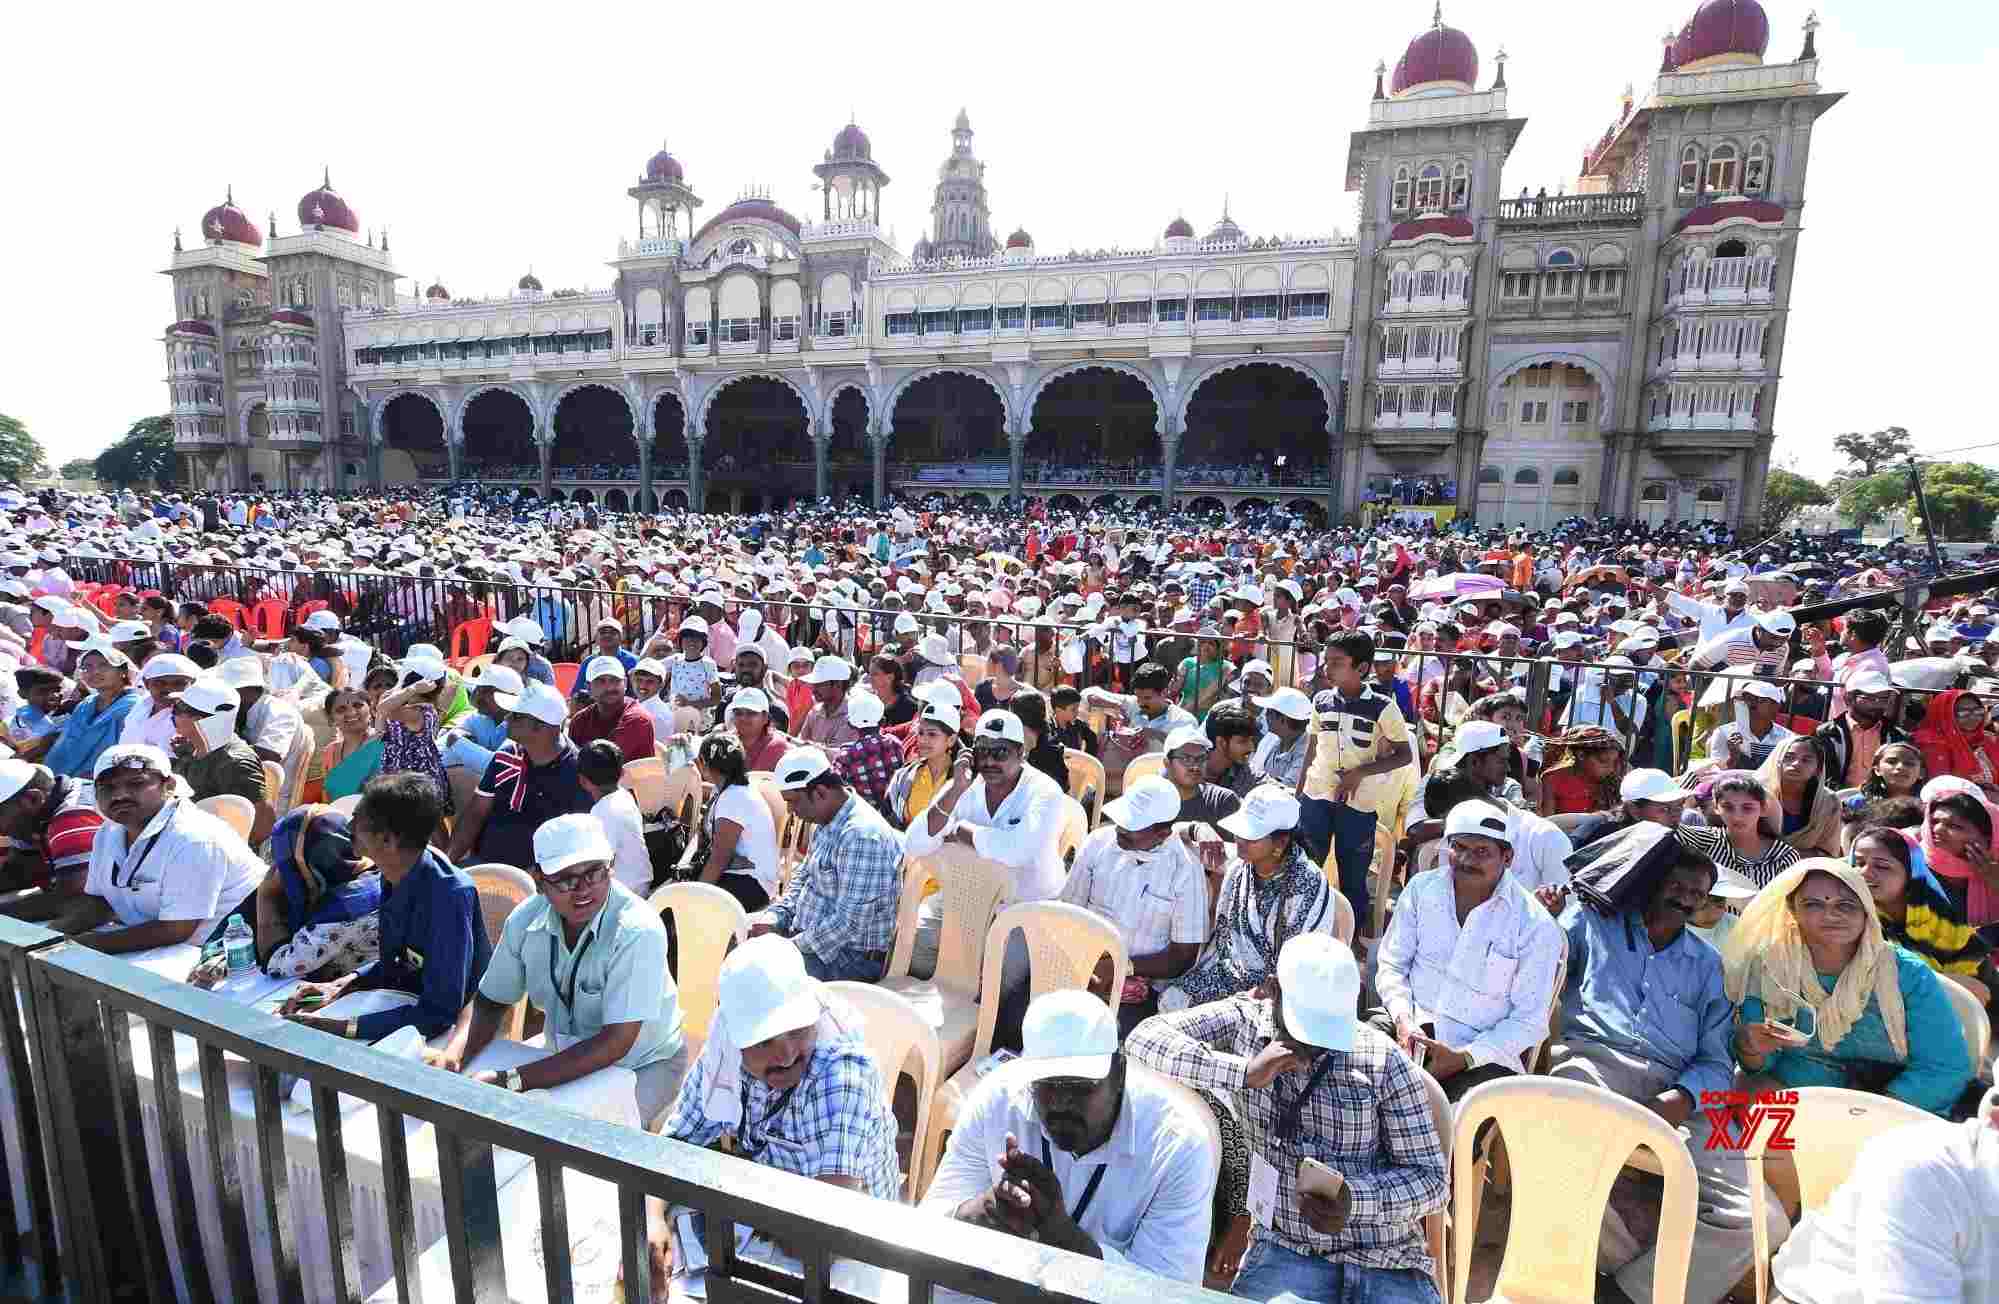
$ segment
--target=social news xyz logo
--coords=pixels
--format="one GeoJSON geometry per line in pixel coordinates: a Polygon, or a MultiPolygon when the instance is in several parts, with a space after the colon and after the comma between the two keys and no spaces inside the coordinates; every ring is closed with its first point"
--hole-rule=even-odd
{"type": "Polygon", "coordinates": [[[1799,1096],[1796,1091],[1743,1092],[1739,1091],[1702,1091],[1699,1104],[1711,1127],[1704,1148],[1709,1151],[1746,1151],[1760,1128],[1766,1134],[1766,1151],[1790,1151],[1795,1149],[1795,1141],[1789,1134],[1799,1096]]]}

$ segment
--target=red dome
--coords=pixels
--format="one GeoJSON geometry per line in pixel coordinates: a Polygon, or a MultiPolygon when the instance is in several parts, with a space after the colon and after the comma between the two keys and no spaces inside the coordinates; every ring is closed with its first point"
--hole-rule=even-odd
{"type": "Polygon", "coordinates": [[[1416,239],[1429,235],[1439,235],[1447,237],[1471,237],[1475,229],[1467,219],[1457,216],[1437,216],[1420,218],[1399,223],[1393,229],[1390,236],[1391,242],[1416,239]]]}
{"type": "Polygon", "coordinates": [[[1031,235],[1023,228],[1017,228],[1008,237],[1005,245],[1006,249],[1030,248],[1034,245],[1031,235]]]}
{"type": "Polygon", "coordinates": [[[358,219],[346,202],[332,189],[329,176],[323,180],[322,186],[304,195],[297,205],[297,218],[302,228],[325,227],[339,229],[358,236],[360,229],[358,219]]]}
{"type": "Polygon", "coordinates": [[[210,209],[204,214],[201,224],[201,234],[210,243],[226,241],[258,247],[263,244],[263,236],[259,229],[241,210],[233,205],[233,189],[225,202],[210,209]]]}
{"type": "Polygon", "coordinates": [[[1709,227],[1730,219],[1743,218],[1759,223],[1781,224],[1786,219],[1786,210],[1780,204],[1759,200],[1745,200],[1703,205],[1692,210],[1675,225],[1675,233],[1691,228],[1709,227]]]}
{"type": "Polygon", "coordinates": [[[539,292],[543,290],[543,285],[533,273],[529,272],[521,277],[517,283],[517,287],[520,291],[533,292],[539,292]]]}
{"type": "Polygon", "coordinates": [[[871,142],[865,133],[851,122],[837,134],[833,144],[832,152],[835,159],[856,159],[871,160],[871,142]]]}
{"type": "Polygon", "coordinates": [[[425,299],[436,301],[443,300],[449,300],[450,296],[448,290],[440,283],[434,283],[426,289],[425,299]]]}
{"type": "Polygon", "coordinates": [[[666,149],[663,148],[648,161],[645,172],[645,181],[678,184],[684,182],[684,170],[678,162],[666,149]]]}
{"type": "Polygon", "coordinates": [[[205,322],[194,320],[182,320],[171,324],[168,329],[168,333],[194,334],[215,337],[216,333],[212,326],[205,322]]]}
{"type": "Polygon", "coordinates": [[[1175,218],[1165,230],[1165,237],[1169,239],[1180,238],[1192,238],[1195,234],[1191,224],[1181,215],[1175,218]]]}
{"type": "Polygon", "coordinates": [[[1390,93],[1399,96],[1413,88],[1433,83],[1457,83],[1469,89],[1476,85],[1479,68],[1478,54],[1471,40],[1463,32],[1443,24],[1439,16],[1432,27],[1412,40],[1394,69],[1390,93]]]}
{"type": "Polygon", "coordinates": [[[286,309],[274,310],[270,316],[270,322],[288,324],[310,328],[317,325],[310,316],[294,309],[286,309]]]}
{"type": "Polygon", "coordinates": [[[1705,0],[1683,27],[1673,46],[1671,62],[1677,68],[1719,55],[1750,55],[1760,62],[1769,41],[1769,21],[1758,0],[1705,0]]]}
{"type": "Polygon", "coordinates": [[[712,229],[728,221],[740,219],[757,219],[776,222],[797,235],[802,226],[796,218],[769,199],[758,197],[738,199],[702,225],[694,238],[697,242],[712,229]]]}

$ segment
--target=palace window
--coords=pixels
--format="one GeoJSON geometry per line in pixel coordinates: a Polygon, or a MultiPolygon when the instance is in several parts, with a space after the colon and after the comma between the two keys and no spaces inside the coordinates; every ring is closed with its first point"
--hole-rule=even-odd
{"type": "Polygon", "coordinates": [[[1416,292],[1419,297],[1434,297],[1437,293],[1439,280],[1438,273],[1433,270],[1424,270],[1417,273],[1417,283],[1416,292]]]}
{"type": "Polygon", "coordinates": [[[1276,320],[1279,314],[1280,295],[1267,295],[1245,296],[1240,301],[1240,315],[1242,320],[1276,320]]]}
{"type": "Polygon", "coordinates": [[[969,310],[960,310],[958,317],[958,328],[961,333],[989,333],[992,327],[992,308],[980,308],[969,310]]]}
{"type": "Polygon", "coordinates": [[[1743,192],[1749,194],[1761,194],[1765,188],[1767,161],[1767,147],[1764,142],[1759,140],[1752,143],[1749,148],[1744,169],[1743,192]]]}
{"type": "Polygon", "coordinates": [[[1586,292],[1589,297],[1615,297],[1620,291],[1620,271],[1616,269],[1595,269],[1588,272],[1586,292]]]}
{"type": "Polygon", "coordinates": [[[1566,299],[1574,297],[1578,273],[1572,270],[1550,271],[1544,279],[1543,299],[1566,299]]]}
{"type": "Polygon", "coordinates": [[[1444,182],[1442,169],[1436,164],[1424,166],[1419,176],[1416,187],[1416,204],[1418,211],[1426,212],[1442,208],[1444,182]]]}
{"type": "Polygon", "coordinates": [[[1200,298],[1195,301],[1196,321],[1231,321],[1234,302],[1233,298],[1200,298]]]}
{"type": "Polygon", "coordinates": [[[1579,470],[1574,467],[1558,467],[1553,471],[1552,484],[1557,487],[1578,487],[1580,482],[1579,470]]]}
{"type": "Polygon", "coordinates": [[[1403,331],[1396,329],[1385,332],[1384,339],[1384,358],[1400,361],[1405,355],[1405,337],[1403,331]]]}
{"type": "Polygon", "coordinates": [[[1412,333],[1410,352],[1412,359],[1428,359],[1434,357],[1434,333],[1431,327],[1419,327],[1412,333]]]}
{"type": "Polygon", "coordinates": [[[997,308],[997,325],[999,330],[1024,330],[1026,326],[1026,309],[1024,305],[1008,305],[997,308]]]}
{"type": "Polygon", "coordinates": [[[1461,161],[1453,165],[1450,183],[1449,207],[1453,209],[1461,209],[1467,206],[1469,191],[1469,177],[1467,165],[1461,161]]]}
{"type": "Polygon", "coordinates": [[[918,316],[915,312],[886,313],[884,320],[885,334],[891,337],[916,335],[918,328],[918,316]]]}
{"type": "Polygon", "coordinates": [[[1071,310],[1073,326],[1104,326],[1107,320],[1107,305],[1100,303],[1083,303],[1074,305],[1071,310]]]}
{"type": "Polygon", "coordinates": [[[1288,295],[1287,306],[1288,315],[1293,319],[1312,319],[1323,320],[1329,316],[1329,295],[1326,291],[1288,295]]]}
{"type": "Polygon", "coordinates": [[[1738,174],[1738,156],[1736,148],[1730,144],[1721,144],[1714,149],[1707,166],[1707,190],[1714,193],[1727,194],[1736,193],[1738,174]]]}
{"type": "Polygon", "coordinates": [[[1069,310],[1067,305],[1038,306],[1032,308],[1031,330],[1049,330],[1066,329],[1069,324],[1069,310]]]}
{"type": "Polygon", "coordinates": [[[1156,320],[1163,323],[1178,323],[1186,321],[1187,301],[1183,298],[1155,300],[1156,320]]]}
{"type": "Polygon", "coordinates": [[[1699,147],[1690,143],[1683,151],[1679,175],[1679,190],[1682,195],[1691,195],[1697,193],[1699,188],[1701,167],[1701,157],[1699,147]]]}
{"type": "Polygon", "coordinates": [[[772,318],[772,338],[781,341],[792,341],[798,339],[799,317],[794,316],[780,316],[772,318]]]}
{"type": "Polygon", "coordinates": [[[1394,176],[1392,206],[1395,211],[1405,211],[1409,208],[1410,198],[1410,171],[1405,165],[1397,169],[1394,176]]]}
{"type": "Polygon", "coordinates": [[[844,311],[829,311],[821,313],[820,334],[826,337],[840,338],[849,335],[849,314],[844,311]]]}
{"type": "Polygon", "coordinates": [[[1520,424],[1548,424],[1550,404],[1544,400],[1523,400],[1520,406],[1520,424]]]}
{"type": "Polygon", "coordinates": [[[1501,279],[1501,294],[1503,298],[1518,299],[1528,299],[1534,295],[1534,273],[1517,272],[1504,274],[1501,279]]]}
{"type": "Polygon", "coordinates": [[[1562,406],[1562,419],[1564,424],[1573,425],[1583,425],[1589,423],[1590,403],[1586,400],[1582,401],[1565,401],[1562,406]]]}
{"type": "Polygon", "coordinates": [[[920,333],[924,335],[947,335],[953,333],[953,312],[949,310],[941,311],[926,311],[920,314],[920,333]]]}
{"type": "Polygon", "coordinates": [[[1142,325],[1149,323],[1151,307],[1148,301],[1119,301],[1115,308],[1115,324],[1119,326],[1142,325]]]}
{"type": "Polygon", "coordinates": [[[1520,469],[1514,474],[1513,481],[1515,485],[1536,486],[1540,483],[1540,477],[1538,469],[1529,467],[1520,469]]]}

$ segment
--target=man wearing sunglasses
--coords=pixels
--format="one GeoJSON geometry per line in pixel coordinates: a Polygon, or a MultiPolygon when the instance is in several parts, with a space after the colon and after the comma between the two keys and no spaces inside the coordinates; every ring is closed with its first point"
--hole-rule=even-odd
{"type": "Polygon", "coordinates": [[[555,1053],[516,1069],[472,1071],[472,1077],[516,1092],[554,1087],[616,1064],[634,1070],[640,1122],[650,1130],[670,1109],[688,1065],[676,987],[668,971],[665,929],[656,913],[610,874],[615,852],[600,821],[588,814],[568,814],[546,821],[533,836],[538,894],[510,913],[479,988],[443,1050],[426,1057],[435,1065],[461,1074],[498,1033],[510,1007],[524,996],[544,1015],[546,1040],[555,1053]]]}

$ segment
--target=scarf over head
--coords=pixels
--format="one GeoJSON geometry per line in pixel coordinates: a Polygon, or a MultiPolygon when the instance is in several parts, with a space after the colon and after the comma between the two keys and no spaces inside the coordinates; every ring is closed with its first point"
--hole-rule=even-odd
{"type": "Polygon", "coordinates": [[[278,821],[271,832],[272,859],[284,891],[287,928],[294,934],[307,926],[356,920],[379,909],[383,883],[371,863],[354,850],[350,818],[329,805],[301,805],[278,821]]]}
{"type": "Polygon", "coordinates": [[[1932,832],[1931,817],[1935,803],[1947,797],[1961,793],[1967,794],[1980,803],[1992,825],[1993,835],[1988,845],[1988,856],[1999,861],[1999,806],[1986,797],[1976,785],[1961,777],[1947,775],[1929,780],[1920,791],[1919,798],[1923,805],[1923,819],[1918,836],[1931,870],[1942,878],[1967,882],[1967,912],[1970,922],[1981,925],[1999,920],[1999,894],[1965,858],[1938,845],[1932,832]]]}
{"type": "Polygon", "coordinates": [[[1999,781],[1999,734],[1982,724],[1976,732],[1967,734],[1956,723],[1956,706],[1966,694],[1964,690],[1950,689],[1939,693],[1929,701],[1923,721],[1913,732],[1912,740],[1922,753],[1928,772],[1935,776],[1953,775],[1976,781],[1989,782],[1999,781]]]}
{"type": "Polygon", "coordinates": [[[1837,855],[1843,851],[1842,826],[1839,803],[1823,772],[1823,751],[1816,751],[1818,745],[1801,738],[1788,740],[1775,749],[1754,775],[1767,794],[1766,813],[1773,813],[1775,821],[1769,832],[1805,854],[1837,855]],[[1791,749],[1800,746],[1814,748],[1821,762],[1821,772],[1807,782],[1803,796],[1804,823],[1795,833],[1783,834],[1784,813],[1781,798],[1781,760],[1791,749]]]}

